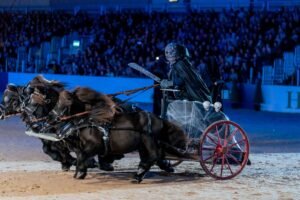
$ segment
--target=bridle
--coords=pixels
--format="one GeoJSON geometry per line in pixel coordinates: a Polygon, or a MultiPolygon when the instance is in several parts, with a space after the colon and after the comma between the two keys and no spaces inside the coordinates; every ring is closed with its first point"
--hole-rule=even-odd
{"type": "MultiPolygon", "coordinates": [[[[4,97],[3,99],[4,105],[4,110],[7,111],[14,111],[12,112],[13,114],[17,114],[22,112],[22,106],[23,96],[20,91],[24,88],[16,88],[17,91],[15,91],[9,88],[7,88],[4,93],[4,97]]],[[[10,115],[11,113],[7,113],[10,115]]]]}

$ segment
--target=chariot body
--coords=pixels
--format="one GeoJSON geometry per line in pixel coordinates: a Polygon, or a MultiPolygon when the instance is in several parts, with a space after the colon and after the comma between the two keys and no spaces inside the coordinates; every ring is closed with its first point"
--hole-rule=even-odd
{"type": "Polygon", "coordinates": [[[245,131],[236,123],[230,120],[221,110],[221,104],[218,102],[211,104],[208,102],[202,102],[182,100],[171,100],[165,97],[167,92],[172,92],[172,89],[167,89],[163,91],[164,95],[162,102],[161,116],[176,124],[183,129],[188,139],[186,146],[185,153],[189,159],[175,157],[171,155],[166,156],[169,160],[174,160],[171,165],[175,166],[186,160],[190,160],[199,161],[204,171],[209,175],[217,179],[229,179],[234,177],[240,173],[248,162],[249,152],[249,142],[245,131]]]}

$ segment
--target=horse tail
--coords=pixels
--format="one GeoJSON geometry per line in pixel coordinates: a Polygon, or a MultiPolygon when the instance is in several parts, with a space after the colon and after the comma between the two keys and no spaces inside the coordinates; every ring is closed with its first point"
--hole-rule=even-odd
{"type": "Polygon", "coordinates": [[[195,159],[195,155],[191,154],[185,149],[178,148],[166,143],[162,142],[160,143],[162,148],[163,148],[165,152],[171,155],[179,158],[190,159],[195,159]]]}

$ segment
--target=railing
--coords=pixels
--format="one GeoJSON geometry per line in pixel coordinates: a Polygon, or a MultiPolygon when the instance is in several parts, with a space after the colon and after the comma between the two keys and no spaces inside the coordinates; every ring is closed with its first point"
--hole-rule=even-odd
{"type": "Polygon", "coordinates": [[[292,78],[291,84],[299,86],[300,84],[300,46],[296,46],[294,52],[284,52],[283,57],[283,59],[275,59],[274,61],[274,65],[272,66],[264,66],[263,69],[262,80],[263,78],[263,84],[267,85],[269,84],[273,85],[279,84],[279,85],[284,83],[285,79],[292,78]]]}
{"type": "Polygon", "coordinates": [[[283,6],[286,7],[293,7],[300,6],[300,0],[254,0],[254,7],[257,8],[261,7],[264,8],[268,10],[272,10],[277,9],[283,6]]]}
{"type": "Polygon", "coordinates": [[[4,6],[0,7],[0,12],[9,11],[11,12],[14,11],[28,12],[34,10],[46,10],[50,11],[59,10],[63,10],[73,12],[75,15],[79,10],[84,10],[92,14],[102,14],[108,11],[118,11],[131,9],[139,10],[143,10],[147,12],[156,11],[184,12],[190,9],[202,10],[211,9],[220,10],[224,8],[240,8],[242,7],[247,8],[251,6],[255,9],[265,9],[270,10],[279,8],[283,6],[288,7],[295,7],[300,6],[300,0],[240,0],[212,0],[206,1],[192,0],[188,4],[181,1],[174,3],[167,2],[163,3],[160,2],[156,3],[155,2],[149,3],[141,2],[137,0],[136,3],[120,3],[116,4],[108,3],[104,4],[86,3],[86,1],[82,0],[83,1],[75,5],[71,4],[60,5],[26,6],[22,5],[20,6],[16,5],[12,6],[4,6]]]}

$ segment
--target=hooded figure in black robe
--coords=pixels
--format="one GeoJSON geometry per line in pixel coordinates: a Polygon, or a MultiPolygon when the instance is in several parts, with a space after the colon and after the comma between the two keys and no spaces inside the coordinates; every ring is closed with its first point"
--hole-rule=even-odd
{"type": "Polygon", "coordinates": [[[164,88],[172,87],[181,91],[177,92],[174,92],[175,99],[184,99],[192,101],[197,101],[202,102],[207,101],[211,102],[210,92],[204,81],[202,79],[200,75],[192,65],[188,59],[189,55],[187,49],[183,46],[175,43],[171,43],[166,46],[165,51],[165,56],[168,61],[170,66],[170,70],[168,74],[168,80],[162,80],[161,87],[164,88]]]}

